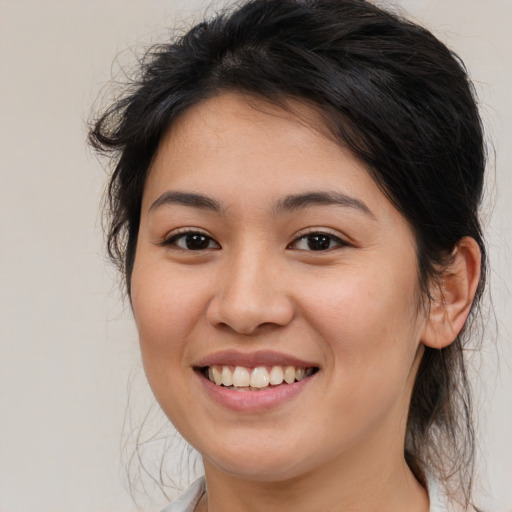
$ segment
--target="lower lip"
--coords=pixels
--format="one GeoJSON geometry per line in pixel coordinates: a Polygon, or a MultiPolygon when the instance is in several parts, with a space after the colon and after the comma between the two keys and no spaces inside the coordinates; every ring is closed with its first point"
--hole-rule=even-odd
{"type": "Polygon", "coordinates": [[[275,408],[287,402],[296,396],[308,386],[315,377],[316,373],[310,376],[292,384],[284,384],[274,387],[264,389],[257,391],[239,391],[216,385],[208,379],[201,372],[196,372],[205,390],[214,401],[227,408],[241,412],[259,412],[275,408]]]}

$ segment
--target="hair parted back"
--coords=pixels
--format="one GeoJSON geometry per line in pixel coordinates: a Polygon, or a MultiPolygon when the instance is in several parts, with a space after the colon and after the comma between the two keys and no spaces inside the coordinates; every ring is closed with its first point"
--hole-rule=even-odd
{"type": "MultiPolygon", "coordinates": [[[[485,153],[481,123],[471,82],[460,59],[426,29],[363,0],[251,0],[192,27],[184,36],[151,48],[142,62],[139,77],[127,88],[127,93],[94,121],[89,139],[94,148],[109,155],[114,166],[108,190],[108,251],[125,276],[128,293],[135,254],[143,189],[149,166],[163,135],[179,114],[202,100],[229,90],[263,98],[288,109],[286,99],[300,99],[317,109],[334,139],[351,150],[366,166],[371,176],[410,224],[416,237],[419,278],[427,307],[437,274],[448,262],[453,249],[462,236],[474,237],[482,253],[481,279],[473,306],[473,313],[483,292],[486,270],[486,253],[478,217],[483,185],[485,153]]],[[[409,413],[404,457],[420,481],[428,471],[444,482],[454,481],[467,506],[470,500],[474,446],[469,389],[463,349],[469,337],[466,327],[452,344],[441,350],[426,348],[415,383],[409,413]]]]}

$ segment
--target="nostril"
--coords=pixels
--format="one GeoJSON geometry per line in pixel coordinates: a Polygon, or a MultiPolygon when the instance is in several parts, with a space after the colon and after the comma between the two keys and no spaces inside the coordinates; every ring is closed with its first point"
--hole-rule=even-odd
{"type": "Polygon", "coordinates": [[[234,293],[215,297],[210,303],[206,314],[208,322],[215,327],[224,331],[233,331],[240,334],[249,336],[259,332],[288,325],[294,317],[294,310],[291,301],[285,296],[277,293],[273,295],[270,292],[264,296],[251,296],[243,297],[234,293]]]}

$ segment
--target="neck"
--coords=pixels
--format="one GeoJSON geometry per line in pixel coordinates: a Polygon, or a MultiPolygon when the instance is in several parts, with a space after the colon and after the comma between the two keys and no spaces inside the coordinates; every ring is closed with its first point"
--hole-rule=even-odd
{"type": "Polygon", "coordinates": [[[370,460],[361,453],[354,459],[349,456],[344,456],[343,461],[297,477],[281,481],[265,481],[231,475],[205,461],[205,470],[207,485],[207,512],[259,512],[263,509],[267,512],[309,512],[313,510],[341,510],[348,512],[428,512],[429,503],[426,491],[416,480],[403,458],[403,451],[401,451],[397,457],[379,457],[375,452],[369,454],[370,460]]]}

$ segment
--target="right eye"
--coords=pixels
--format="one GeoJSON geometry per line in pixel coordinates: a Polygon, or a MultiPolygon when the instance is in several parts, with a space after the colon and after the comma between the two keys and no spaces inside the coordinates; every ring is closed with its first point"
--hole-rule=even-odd
{"type": "Polygon", "coordinates": [[[220,249],[220,245],[214,239],[203,233],[191,231],[187,231],[172,235],[164,241],[162,245],[169,246],[175,246],[183,250],[190,251],[201,251],[214,249],[215,250],[220,249]]]}

